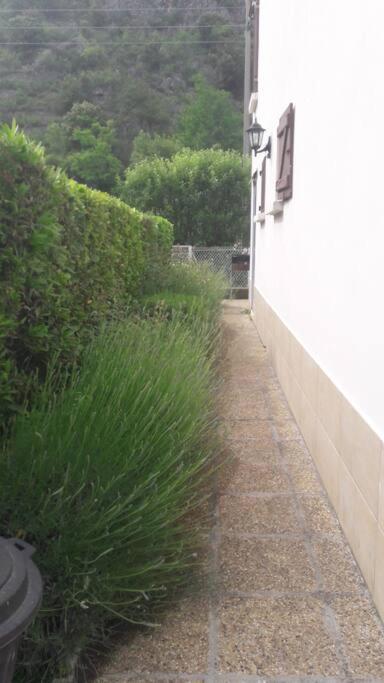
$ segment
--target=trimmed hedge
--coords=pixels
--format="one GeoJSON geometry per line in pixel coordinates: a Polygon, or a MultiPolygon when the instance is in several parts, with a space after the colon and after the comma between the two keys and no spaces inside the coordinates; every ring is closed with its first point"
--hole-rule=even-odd
{"type": "Polygon", "coordinates": [[[150,292],[168,261],[173,237],[171,223],[161,218],[142,214],[120,200],[77,183],[45,162],[44,149],[32,142],[14,125],[0,127],[0,425],[14,413],[31,392],[35,378],[43,376],[48,363],[55,357],[62,362],[73,362],[102,319],[122,319],[132,298],[150,292]]]}

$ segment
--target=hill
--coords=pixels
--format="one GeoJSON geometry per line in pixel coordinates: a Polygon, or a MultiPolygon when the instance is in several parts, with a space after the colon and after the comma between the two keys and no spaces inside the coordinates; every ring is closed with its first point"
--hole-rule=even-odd
{"type": "Polygon", "coordinates": [[[178,115],[192,90],[196,75],[202,73],[209,83],[231,93],[240,110],[242,105],[244,50],[243,42],[244,4],[241,0],[81,0],[80,6],[71,8],[62,0],[33,0],[32,5],[30,0],[0,0],[0,120],[10,122],[13,118],[35,138],[44,141],[48,124],[60,121],[75,103],[87,100],[101,108],[107,119],[111,119],[117,132],[118,146],[116,154],[126,166],[134,138],[141,129],[151,133],[172,134],[178,115]]]}

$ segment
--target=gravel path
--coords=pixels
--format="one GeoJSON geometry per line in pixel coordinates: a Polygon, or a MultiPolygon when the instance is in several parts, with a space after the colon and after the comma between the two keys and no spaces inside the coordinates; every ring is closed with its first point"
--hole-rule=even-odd
{"type": "Polygon", "coordinates": [[[286,682],[319,683],[384,682],[384,632],[366,587],[320,481],[315,468],[252,322],[245,311],[246,302],[232,301],[224,305],[224,322],[227,341],[223,369],[224,383],[218,400],[223,434],[231,459],[216,478],[212,499],[212,527],[209,542],[208,576],[201,591],[183,599],[165,617],[158,629],[136,635],[120,645],[97,683],[191,682],[224,683],[286,682]]]}

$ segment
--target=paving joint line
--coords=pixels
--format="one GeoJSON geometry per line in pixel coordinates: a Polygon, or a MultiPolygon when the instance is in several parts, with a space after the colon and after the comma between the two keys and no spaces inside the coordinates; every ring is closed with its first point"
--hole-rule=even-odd
{"type": "MultiPolygon", "coordinates": [[[[242,418],[234,417],[227,417],[219,418],[219,422],[238,422],[255,424],[260,423],[268,423],[275,427],[276,420],[270,417],[240,417],[242,418]]],[[[293,417],[283,419],[283,421],[291,423],[297,424],[293,417]]],[[[287,440],[294,440],[301,441],[297,437],[292,437],[287,440]]],[[[251,436],[247,438],[252,438],[251,436]]]]}
{"type": "Polygon", "coordinates": [[[371,677],[339,676],[334,677],[318,675],[310,676],[291,675],[283,676],[260,676],[249,674],[227,673],[220,673],[214,683],[221,683],[224,681],[234,681],[234,683],[242,683],[246,682],[253,683],[384,683],[384,678],[379,679],[371,677]]]}
{"type": "Polygon", "coordinates": [[[262,589],[255,591],[222,590],[217,594],[221,597],[238,597],[248,599],[283,599],[287,598],[291,599],[296,598],[303,598],[314,597],[326,604],[335,597],[352,598],[356,597],[356,591],[328,591],[320,589],[316,589],[312,591],[282,591],[271,589],[262,589]]]}
{"type": "Polygon", "coordinates": [[[209,583],[209,616],[207,676],[204,680],[208,683],[214,683],[218,653],[218,613],[217,615],[218,583],[219,550],[220,540],[219,505],[217,471],[212,474],[212,482],[211,511],[213,524],[210,535],[210,560],[209,583]]]}
{"type": "MultiPolygon", "coordinates": [[[[253,498],[262,498],[266,499],[292,497],[321,498],[327,500],[327,495],[323,492],[303,492],[297,493],[294,488],[290,488],[289,490],[276,492],[272,491],[238,492],[233,492],[217,493],[221,497],[226,496],[238,498],[246,497],[253,498]]],[[[290,480],[291,486],[293,486],[292,481],[289,476],[286,468],[282,464],[282,468],[290,480]]]]}
{"type": "MultiPolygon", "coordinates": [[[[236,437],[234,438],[230,437],[226,437],[228,442],[234,441],[243,442],[269,440],[269,437],[241,437],[243,438],[236,437]]],[[[273,439],[274,443],[280,444],[281,443],[288,443],[300,441],[295,437],[290,437],[280,438],[277,436],[273,439]]]]}
{"type": "MultiPolygon", "coordinates": [[[[301,503],[303,496],[297,493],[290,471],[285,459],[280,442],[278,442],[278,447],[283,461],[286,465],[286,475],[291,482],[293,491],[293,497],[297,514],[304,533],[306,532],[304,544],[305,542],[308,558],[312,566],[318,586],[319,592],[325,595],[324,586],[324,580],[311,537],[308,534],[309,530],[304,510],[301,503]]],[[[349,664],[341,634],[335,614],[329,602],[323,601],[322,607],[323,615],[323,622],[324,626],[335,646],[337,659],[341,670],[344,676],[348,676],[351,673],[349,664]]]]}
{"type": "Polygon", "coordinates": [[[331,533],[313,531],[307,532],[305,531],[301,533],[287,532],[278,533],[236,532],[221,527],[221,533],[224,538],[239,540],[284,540],[294,542],[294,541],[303,542],[304,538],[313,542],[322,541],[329,541],[333,542],[337,545],[344,546],[345,543],[343,538],[331,532],[331,533]]]}
{"type": "MultiPolygon", "coordinates": [[[[223,681],[232,681],[235,683],[341,683],[384,683],[384,678],[370,677],[342,676],[338,677],[289,675],[287,676],[261,676],[250,674],[227,672],[216,672],[214,680],[214,683],[223,683],[223,681]]],[[[184,680],[193,683],[200,681],[208,682],[208,675],[198,672],[194,674],[186,673],[164,672],[143,672],[128,670],[124,670],[117,673],[104,675],[103,680],[113,682],[122,683],[121,677],[124,676],[125,680],[134,682],[139,678],[142,680],[146,680],[150,683],[153,681],[177,681],[184,680]]]]}
{"type": "Polygon", "coordinates": [[[148,681],[150,683],[153,681],[178,681],[182,680],[189,681],[196,683],[197,680],[202,681],[208,681],[208,678],[206,674],[198,673],[192,674],[169,672],[144,672],[128,670],[124,670],[120,672],[112,674],[104,675],[102,681],[115,681],[118,683],[123,683],[121,677],[124,676],[125,681],[133,681],[133,683],[139,679],[148,681]]]}

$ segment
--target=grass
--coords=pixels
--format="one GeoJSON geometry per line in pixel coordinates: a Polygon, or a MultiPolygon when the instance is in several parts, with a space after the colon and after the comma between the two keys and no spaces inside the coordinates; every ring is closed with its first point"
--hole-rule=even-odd
{"type": "Polygon", "coordinates": [[[143,298],[140,303],[146,314],[150,316],[156,315],[170,319],[180,319],[192,326],[198,326],[202,324],[209,326],[215,331],[220,313],[220,303],[226,295],[228,284],[223,274],[214,272],[208,264],[184,263],[171,265],[163,283],[163,287],[161,291],[143,298]]]}
{"type": "Polygon", "coordinates": [[[177,319],[169,321],[157,318],[107,327],[90,346],[83,359],[81,370],[69,373],[65,390],[55,391],[55,380],[51,373],[34,409],[17,420],[10,442],[2,457],[2,492],[0,503],[3,535],[20,536],[37,547],[35,559],[42,572],[45,585],[43,607],[38,618],[22,642],[16,681],[43,682],[63,673],[68,657],[102,639],[117,620],[146,624],[154,606],[167,599],[175,588],[186,580],[198,538],[197,528],[188,521],[190,513],[203,504],[202,487],[208,474],[212,455],[214,424],[213,410],[214,356],[206,352],[212,345],[212,324],[202,322],[188,327],[177,319]]]}
{"type": "Polygon", "coordinates": [[[166,281],[166,289],[172,292],[177,293],[196,296],[204,298],[208,306],[217,305],[224,297],[228,287],[228,283],[224,275],[213,271],[209,264],[190,262],[185,263],[175,263],[170,267],[166,281]]]}
{"type": "Polygon", "coordinates": [[[196,324],[196,320],[208,322],[211,320],[211,312],[207,308],[203,298],[195,295],[170,292],[165,290],[155,294],[149,295],[143,298],[140,303],[145,316],[151,317],[158,317],[170,320],[177,319],[193,325],[196,324]]]}

